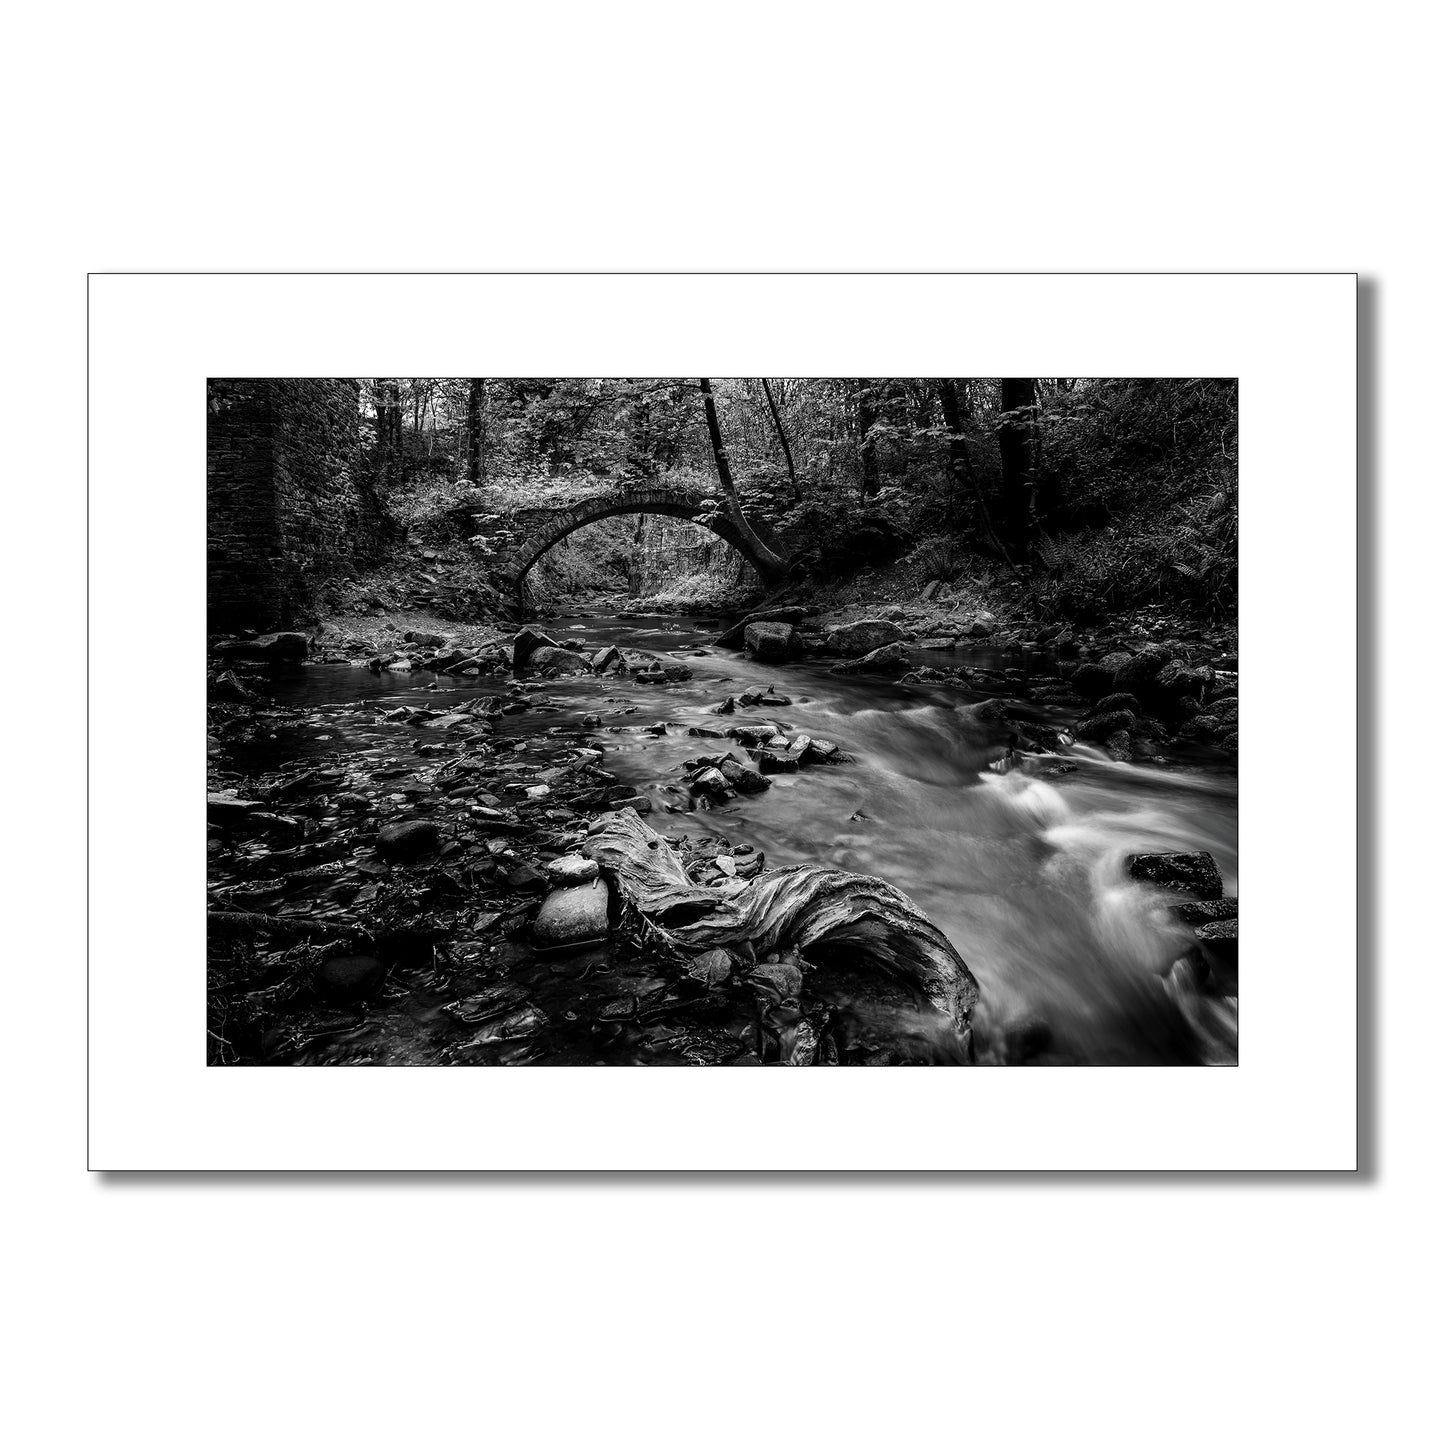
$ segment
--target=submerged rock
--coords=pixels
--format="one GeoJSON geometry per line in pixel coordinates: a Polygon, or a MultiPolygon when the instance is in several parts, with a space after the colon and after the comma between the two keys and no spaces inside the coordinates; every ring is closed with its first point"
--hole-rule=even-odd
{"type": "Polygon", "coordinates": [[[662,684],[687,681],[693,677],[691,669],[681,665],[664,666],[655,662],[650,667],[637,671],[634,675],[634,682],[650,684],[662,684]]]}
{"type": "Polygon", "coordinates": [[[607,883],[597,876],[587,882],[570,884],[552,891],[544,901],[533,926],[533,938],[538,947],[548,948],[571,946],[604,938],[608,930],[608,908],[610,895],[607,883]]]}
{"type": "Polygon", "coordinates": [[[388,861],[402,863],[414,861],[435,851],[440,843],[440,829],[435,822],[425,819],[413,819],[389,824],[381,828],[377,834],[376,845],[378,853],[388,861]]]}
{"type": "Polygon", "coordinates": [[[305,633],[297,632],[278,632],[261,636],[251,640],[224,644],[216,650],[222,657],[271,662],[300,662],[306,658],[310,641],[305,633]]]}
{"type": "Polygon", "coordinates": [[[380,959],[369,955],[328,956],[318,967],[313,980],[317,991],[326,997],[339,1001],[353,1001],[371,996],[380,990],[388,968],[380,959]]]}

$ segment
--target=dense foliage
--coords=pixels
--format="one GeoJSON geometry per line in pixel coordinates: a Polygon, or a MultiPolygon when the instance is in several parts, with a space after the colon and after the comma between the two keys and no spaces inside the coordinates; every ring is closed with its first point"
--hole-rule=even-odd
{"type": "MultiPolygon", "coordinates": [[[[1233,380],[1017,378],[730,378],[703,384],[696,378],[382,378],[363,384],[363,415],[379,481],[392,512],[415,531],[466,531],[469,517],[562,505],[609,486],[676,481],[731,489],[758,534],[812,576],[840,576],[908,554],[933,576],[952,576],[973,555],[988,556],[1023,579],[1044,614],[1087,619],[1151,601],[1218,618],[1231,614],[1237,601],[1237,389],[1233,380]],[[709,439],[703,391],[715,402],[719,446],[709,439]]],[[[627,537],[638,543],[645,530],[620,519],[577,534],[548,565],[553,590],[624,574],[627,537]]],[[[653,533],[679,546],[683,533],[673,524],[653,533]]]]}

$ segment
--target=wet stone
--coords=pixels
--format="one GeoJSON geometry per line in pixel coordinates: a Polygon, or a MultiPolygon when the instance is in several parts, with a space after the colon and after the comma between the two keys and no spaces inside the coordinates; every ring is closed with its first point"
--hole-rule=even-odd
{"type": "Polygon", "coordinates": [[[442,1012],[462,1023],[477,1023],[497,1016],[526,1001],[526,991],[516,984],[506,983],[478,992],[456,1002],[444,1006],[442,1012]]]}
{"type": "Polygon", "coordinates": [[[402,863],[414,861],[435,852],[440,842],[440,831],[436,823],[424,818],[388,824],[378,831],[376,843],[378,853],[388,861],[402,863]]]}
{"type": "Polygon", "coordinates": [[[548,884],[545,875],[531,864],[523,864],[508,872],[505,880],[508,887],[519,892],[534,892],[542,890],[548,884]]]}
{"type": "Polygon", "coordinates": [[[594,878],[588,882],[564,886],[551,892],[544,901],[533,927],[533,940],[539,947],[552,948],[572,946],[606,937],[608,928],[609,889],[604,880],[594,878]]]}
{"type": "Polygon", "coordinates": [[[538,1033],[548,1024],[547,1015],[534,1005],[528,1004],[482,1026],[468,1041],[468,1046],[481,1045],[529,1037],[538,1033]]]}
{"type": "Polygon", "coordinates": [[[908,635],[893,622],[881,619],[868,619],[840,626],[829,633],[826,640],[826,647],[829,652],[849,657],[860,657],[891,644],[905,641],[908,635]]]}
{"type": "Polygon", "coordinates": [[[789,623],[778,621],[758,621],[746,625],[744,632],[744,645],[758,661],[784,661],[795,649],[795,631],[789,623]]]}
{"type": "Polygon", "coordinates": [[[755,793],[760,792],[771,786],[768,779],[759,772],[731,758],[724,758],[720,764],[718,770],[728,782],[741,793],[755,793]]]}
{"type": "Polygon", "coordinates": [[[749,753],[760,772],[765,775],[797,772],[799,768],[798,758],[767,749],[759,749],[749,753]]]}
{"type": "Polygon", "coordinates": [[[1191,853],[1159,853],[1134,855],[1128,859],[1127,872],[1131,878],[1170,891],[1179,892],[1206,901],[1221,899],[1223,895],[1223,881],[1213,856],[1207,852],[1191,853]]]}
{"type": "Polygon", "coordinates": [[[599,876],[599,866],[596,860],[575,855],[568,855],[550,861],[546,866],[546,874],[549,882],[555,886],[568,886],[588,883],[599,876]]]}
{"type": "Polygon", "coordinates": [[[1238,898],[1192,902],[1171,906],[1168,911],[1170,915],[1181,923],[1195,927],[1219,921],[1238,918],[1238,898]]]}

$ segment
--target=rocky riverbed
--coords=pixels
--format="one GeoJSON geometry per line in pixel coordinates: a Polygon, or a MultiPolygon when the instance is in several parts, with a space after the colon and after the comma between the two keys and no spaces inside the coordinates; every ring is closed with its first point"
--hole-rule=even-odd
{"type": "Polygon", "coordinates": [[[556,617],[523,628],[463,627],[420,614],[336,621],[312,633],[214,640],[209,743],[210,1056],[215,1063],[698,1063],[1230,1061],[1238,925],[1207,841],[1232,870],[1231,813],[1220,801],[1238,721],[1233,659],[1204,637],[1021,635],[984,613],[961,617],[924,601],[877,616],[819,615],[786,603],[736,623],[669,623],[652,628],[662,646],[641,647],[649,628],[556,617]],[[811,960],[787,941],[681,968],[585,853],[623,810],[659,828],[690,886],[727,901],[783,866],[820,862],[887,881],[933,913],[983,986],[968,1036],[939,1029],[929,1002],[859,973],[831,991],[803,981],[811,960]],[[1112,870],[1103,887],[1129,882],[1127,918],[1105,917],[1099,889],[1039,903],[1035,924],[1048,987],[1033,986],[1009,917],[1019,886],[1061,888],[1046,868],[1073,859],[1067,817],[1047,816],[1112,768],[1127,770],[1127,790],[1196,794],[1217,826],[1147,820],[1100,846],[1112,870]],[[950,750],[948,785],[967,819],[933,817],[935,781],[897,776],[934,749],[950,750]],[[872,716],[881,702],[895,732],[927,726],[926,747],[893,747],[872,716]],[[973,878],[938,891],[940,833],[973,878]]]}

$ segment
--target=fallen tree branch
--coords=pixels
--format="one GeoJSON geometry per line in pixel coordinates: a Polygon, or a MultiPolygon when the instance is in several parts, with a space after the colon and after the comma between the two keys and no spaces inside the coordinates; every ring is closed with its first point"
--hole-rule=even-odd
{"type": "Polygon", "coordinates": [[[621,809],[583,845],[583,852],[597,861],[629,904],[648,922],[664,944],[686,956],[720,948],[759,958],[774,951],[797,950],[811,967],[824,970],[833,959],[878,970],[944,1015],[960,1033],[967,1029],[980,990],[966,964],[942,932],[896,889],[876,878],[808,865],[765,871],[743,889],[730,895],[691,883],[675,850],[631,809],[621,809]]]}

